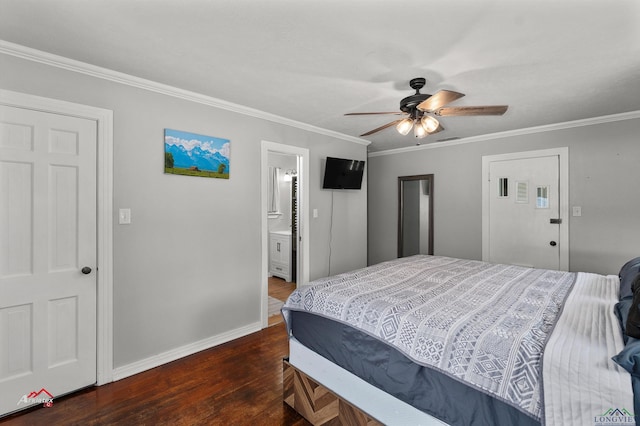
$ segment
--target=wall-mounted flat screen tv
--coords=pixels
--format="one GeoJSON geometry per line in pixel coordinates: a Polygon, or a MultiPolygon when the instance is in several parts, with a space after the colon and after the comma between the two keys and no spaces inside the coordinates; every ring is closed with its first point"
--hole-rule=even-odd
{"type": "Polygon", "coordinates": [[[323,185],[323,189],[361,189],[362,180],[363,176],[365,161],[361,160],[355,160],[331,157],[327,157],[326,161],[323,185]]]}

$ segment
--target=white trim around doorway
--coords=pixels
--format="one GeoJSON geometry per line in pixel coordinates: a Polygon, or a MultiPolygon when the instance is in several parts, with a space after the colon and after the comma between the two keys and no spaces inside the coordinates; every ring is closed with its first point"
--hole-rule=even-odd
{"type": "Polygon", "coordinates": [[[261,144],[261,234],[261,251],[262,255],[261,262],[261,316],[262,328],[266,328],[268,324],[268,235],[267,205],[268,157],[269,152],[282,154],[297,155],[299,160],[298,180],[299,196],[298,215],[299,219],[298,228],[299,239],[298,244],[300,252],[299,256],[297,285],[303,285],[309,282],[309,217],[308,213],[309,197],[308,173],[309,169],[309,150],[307,149],[263,140],[261,144]]]}
{"type": "Polygon", "coordinates": [[[97,339],[96,343],[97,355],[96,375],[97,385],[102,385],[113,381],[113,219],[112,215],[113,195],[113,111],[105,109],[6,90],[0,89],[0,104],[10,106],[82,118],[97,121],[97,127],[97,271],[97,339]]]}
{"type": "Polygon", "coordinates": [[[486,261],[489,257],[489,186],[489,164],[494,161],[504,161],[520,159],[541,157],[558,156],[559,162],[559,206],[560,218],[564,220],[560,223],[559,249],[559,270],[569,271],[569,147],[560,147],[558,148],[501,154],[482,157],[482,259],[486,261]]]}

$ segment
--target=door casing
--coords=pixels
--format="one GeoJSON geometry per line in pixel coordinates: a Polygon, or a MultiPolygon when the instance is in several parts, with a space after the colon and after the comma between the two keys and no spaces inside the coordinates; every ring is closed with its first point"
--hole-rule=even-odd
{"type": "Polygon", "coordinates": [[[97,248],[97,307],[97,332],[96,336],[97,362],[96,370],[97,386],[113,381],[113,214],[113,112],[110,110],[17,92],[0,89],[0,104],[15,107],[41,111],[56,114],[73,116],[97,121],[97,248]]]}
{"type": "Polygon", "coordinates": [[[261,264],[261,316],[262,328],[268,327],[268,233],[267,207],[268,191],[267,187],[268,175],[268,152],[298,156],[298,197],[299,201],[298,206],[298,251],[297,286],[304,285],[309,282],[309,217],[308,213],[309,199],[309,185],[308,181],[309,161],[309,149],[262,140],[261,145],[261,218],[262,239],[261,246],[262,257],[261,264]]]}
{"type": "Polygon", "coordinates": [[[504,161],[520,159],[541,157],[558,156],[559,162],[559,210],[562,221],[559,225],[559,260],[560,270],[569,270],[569,152],[568,147],[559,147],[550,149],[520,152],[486,156],[482,156],[482,259],[486,262],[489,258],[489,249],[490,245],[489,236],[490,211],[489,206],[489,200],[490,188],[489,175],[490,163],[494,161],[504,161]]]}

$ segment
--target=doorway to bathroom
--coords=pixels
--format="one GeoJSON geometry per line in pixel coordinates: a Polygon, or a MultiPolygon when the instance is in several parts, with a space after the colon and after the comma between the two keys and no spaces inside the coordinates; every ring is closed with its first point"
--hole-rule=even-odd
{"type": "Polygon", "coordinates": [[[263,233],[263,327],[274,325],[282,321],[280,309],[287,298],[295,289],[297,285],[308,281],[308,274],[305,259],[308,243],[304,236],[306,231],[306,196],[304,171],[309,168],[303,165],[308,162],[308,150],[285,145],[263,142],[263,204],[264,208],[263,233]]]}
{"type": "Polygon", "coordinates": [[[273,152],[268,152],[268,161],[267,215],[268,223],[268,320],[269,326],[281,322],[280,309],[290,294],[295,289],[297,268],[297,232],[298,226],[297,207],[298,159],[296,155],[273,152]]]}

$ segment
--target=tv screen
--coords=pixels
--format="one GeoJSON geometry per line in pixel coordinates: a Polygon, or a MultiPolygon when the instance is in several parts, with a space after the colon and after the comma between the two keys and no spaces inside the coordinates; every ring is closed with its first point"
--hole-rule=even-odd
{"type": "Polygon", "coordinates": [[[327,157],[326,161],[323,185],[323,189],[361,189],[362,180],[363,176],[365,161],[361,160],[342,159],[342,158],[327,157]]]}

